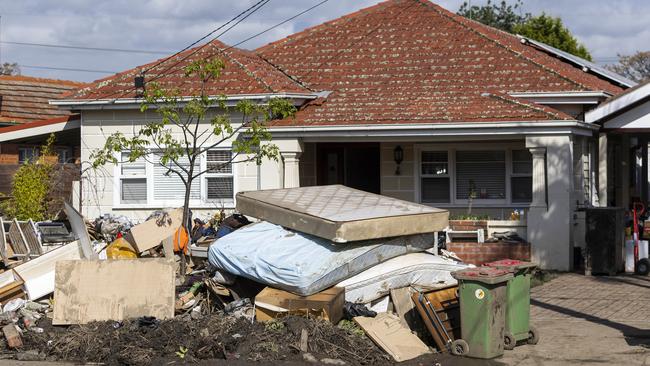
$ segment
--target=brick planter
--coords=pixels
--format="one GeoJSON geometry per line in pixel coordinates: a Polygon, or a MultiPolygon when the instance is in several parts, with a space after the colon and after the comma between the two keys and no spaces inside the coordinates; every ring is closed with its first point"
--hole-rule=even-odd
{"type": "Polygon", "coordinates": [[[449,220],[449,226],[452,230],[459,231],[470,231],[474,230],[483,229],[487,234],[488,224],[488,220],[449,220]]]}
{"type": "Polygon", "coordinates": [[[453,242],[447,244],[447,249],[453,252],[466,263],[470,263],[478,266],[488,262],[504,259],[516,259],[526,261],[530,261],[531,257],[531,247],[530,243],[505,243],[501,242],[491,243],[481,243],[453,242]]]}

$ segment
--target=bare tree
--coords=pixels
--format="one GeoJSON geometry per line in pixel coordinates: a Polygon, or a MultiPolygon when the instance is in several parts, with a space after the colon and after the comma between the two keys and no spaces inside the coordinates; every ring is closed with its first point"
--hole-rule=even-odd
{"type": "Polygon", "coordinates": [[[1,65],[0,66],[0,75],[20,75],[20,68],[18,64],[16,63],[8,63],[6,62],[1,65]]]}
{"type": "Polygon", "coordinates": [[[608,69],[619,74],[637,82],[641,82],[650,80],[650,51],[638,51],[634,54],[630,55],[618,55],[620,61],[616,64],[607,66],[608,69]]]}

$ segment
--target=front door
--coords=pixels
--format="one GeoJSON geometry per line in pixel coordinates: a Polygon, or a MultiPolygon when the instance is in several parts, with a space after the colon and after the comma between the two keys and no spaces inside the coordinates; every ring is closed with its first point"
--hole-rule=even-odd
{"type": "Polygon", "coordinates": [[[343,144],[323,143],[317,145],[317,185],[342,184],[357,189],[373,193],[380,194],[380,150],[379,143],[363,143],[343,144]]]}

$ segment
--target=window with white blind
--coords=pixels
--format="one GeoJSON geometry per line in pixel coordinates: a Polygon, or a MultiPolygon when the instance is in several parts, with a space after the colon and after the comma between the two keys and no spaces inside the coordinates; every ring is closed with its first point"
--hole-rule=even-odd
{"type": "Polygon", "coordinates": [[[234,196],[234,180],[231,160],[232,158],[232,151],[228,150],[209,150],[206,154],[206,165],[207,169],[206,178],[206,198],[211,201],[218,200],[232,200],[234,196]]]}
{"type": "Polygon", "coordinates": [[[494,150],[492,151],[456,151],[456,198],[460,200],[473,199],[505,199],[506,195],[506,174],[505,151],[494,150]]]}
{"type": "Polygon", "coordinates": [[[147,203],[147,187],[146,166],[146,162],[144,158],[140,158],[132,162],[129,162],[129,153],[122,153],[121,156],[119,185],[120,183],[120,202],[129,204],[136,203],[147,203]]]}
{"type": "Polygon", "coordinates": [[[530,203],[532,200],[532,154],[527,150],[512,150],[512,160],[511,183],[511,199],[513,203],[530,203]]]}
{"type": "MultiPolygon", "coordinates": [[[[182,205],[185,194],[185,185],[180,177],[169,169],[181,170],[174,162],[169,161],[165,165],[161,164],[161,154],[154,151],[145,158],[141,158],[133,162],[128,162],[128,153],[121,153],[121,163],[115,168],[116,188],[119,192],[115,197],[115,205],[123,204],[129,207],[133,206],[154,207],[176,205],[182,205]]],[[[233,166],[231,162],[232,150],[211,150],[196,159],[194,167],[194,175],[206,169],[205,173],[193,181],[190,193],[190,204],[194,206],[209,205],[214,206],[215,201],[219,201],[225,206],[231,206],[234,202],[234,181],[233,166]]],[[[189,159],[181,157],[176,160],[182,168],[189,169],[189,159]]],[[[184,177],[186,173],[182,173],[184,177]]]]}
{"type": "Polygon", "coordinates": [[[526,204],[532,202],[532,156],[528,150],[522,149],[458,149],[450,148],[446,150],[432,150],[422,149],[419,153],[419,194],[421,203],[460,205],[467,205],[470,200],[477,204],[526,204]]]}
{"type": "Polygon", "coordinates": [[[450,203],[450,185],[449,160],[447,151],[421,151],[421,165],[420,169],[421,179],[421,198],[422,202],[431,203],[450,203]]]}
{"type": "MultiPolygon", "coordinates": [[[[171,169],[178,171],[182,170],[174,163],[169,161],[164,166],[161,162],[161,154],[155,152],[153,163],[153,197],[155,201],[166,201],[183,200],[185,195],[185,185],[180,177],[175,173],[169,170],[171,169]]],[[[192,186],[190,190],[190,200],[197,200],[201,198],[201,180],[197,179],[192,182],[192,186]]],[[[188,157],[180,157],[176,160],[181,167],[189,170],[190,165],[188,157]]],[[[194,172],[199,173],[201,168],[199,157],[195,162],[194,168],[194,172]]]]}

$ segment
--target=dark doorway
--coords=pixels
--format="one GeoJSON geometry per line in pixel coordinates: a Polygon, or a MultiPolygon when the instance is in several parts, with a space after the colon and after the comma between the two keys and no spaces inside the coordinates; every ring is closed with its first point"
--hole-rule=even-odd
{"type": "Polygon", "coordinates": [[[373,193],[380,194],[380,148],[379,143],[360,143],[348,144],[326,143],[319,143],[317,146],[317,185],[342,184],[357,189],[373,193]]]}

